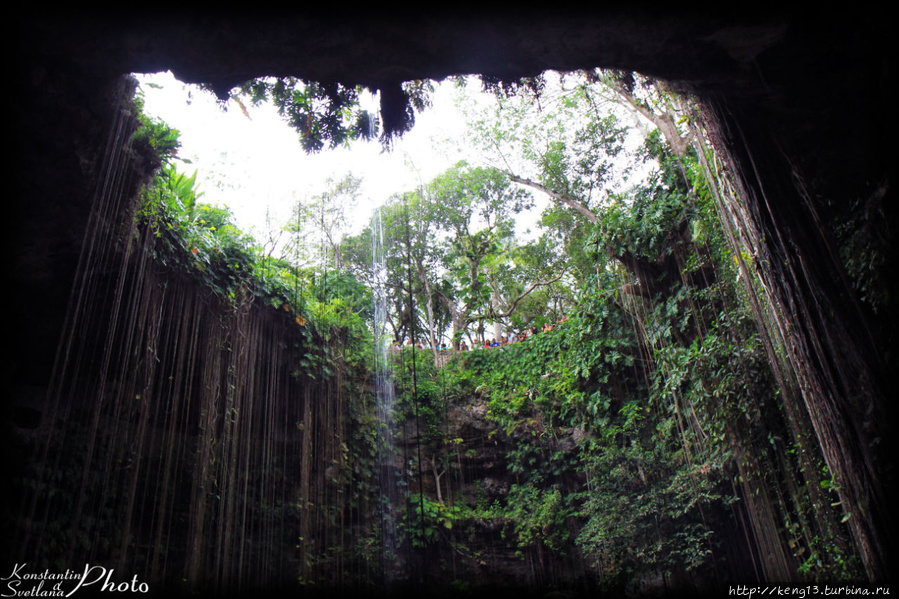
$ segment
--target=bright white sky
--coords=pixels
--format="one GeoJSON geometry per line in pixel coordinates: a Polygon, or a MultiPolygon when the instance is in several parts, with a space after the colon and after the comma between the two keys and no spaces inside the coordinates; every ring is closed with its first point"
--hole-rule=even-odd
{"type": "Polygon", "coordinates": [[[279,229],[287,220],[292,204],[327,190],[328,177],[336,181],[349,172],[363,180],[362,200],[352,213],[354,233],[368,223],[373,209],[386,201],[390,195],[417,188],[465,157],[457,144],[447,144],[444,140],[461,135],[465,123],[454,107],[450,83],[438,85],[433,106],[417,117],[414,129],[396,141],[393,152],[383,154],[380,142],[355,142],[352,149],[324,150],[319,154],[305,154],[296,135],[269,104],[254,107],[246,103],[249,119],[235,102],[230,101],[227,112],[220,109],[213,95],[182,83],[168,73],[138,76],[147,114],[159,118],[180,132],[181,148],[178,156],[191,160],[192,164],[179,166],[187,175],[198,169],[198,184],[204,203],[229,206],[239,227],[262,241],[266,231],[279,229]],[[272,221],[266,224],[267,213],[272,221]]]}
{"type": "MultiPolygon", "coordinates": [[[[383,152],[379,141],[354,142],[350,149],[324,150],[317,154],[305,154],[295,133],[268,103],[255,107],[245,102],[248,115],[232,100],[223,111],[212,94],[180,82],[169,72],[137,76],[145,99],[145,112],[163,121],[180,132],[181,148],[179,156],[192,162],[179,167],[188,175],[198,170],[197,181],[203,203],[230,207],[238,227],[263,244],[288,221],[293,206],[327,190],[329,178],[336,182],[349,173],[362,180],[362,194],[358,205],[350,209],[350,235],[368,224],[374,210],[394,194],[412,190],[428,182],[460,160],[467,160],[474,165],[488,165],[490,160],[464,144],[467,125],[455,102],[456,94],[453,82],[437,83],[432,106],[416,116],[415,127],[396,141],[391,152],[383,152]]],[[[534,193],[535,207],[517,218],[518,238],[532,237],[539,217],[548,200],[543,194],[534,193]]],[[[377,112],[376,98],[362,98],[363,107],[377,112]]],[[[479,82],[468,85],[467,98],[472,99],[471,90],[479,87],[479,82]]],[[[485,102],[493,101],[492,95],[484,93],[479,96],[485,102]]]]}

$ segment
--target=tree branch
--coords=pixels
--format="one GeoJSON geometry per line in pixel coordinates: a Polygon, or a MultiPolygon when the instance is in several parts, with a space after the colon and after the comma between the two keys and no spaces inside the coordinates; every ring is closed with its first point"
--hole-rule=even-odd
{"type": "Polygon", "coordinates": [[[509,317],[515,310],[520,302],[532,292],[539,287],[546,286],[558,281],[568,272],[566,266],[559,275],[552,279],[544,281],[539,281],[534,283],[516,298],[505,312],[501,313],[497,313],[493,311],[489,314],[484,316],[478,315],[471,315],[472,321],[476,320],[480,317],[489,318],[500,319],[509,317]]]}
{"type": "Polygon", "coordinates": [[[670,112],[666,111],[661,114],[655,112],[641,100],[628,90],[617,80],[606,83],[624,102],[624,106],[636,112],[654,124],[663,134],[677,158],[683,158],[691,141],[692,135],[682,136],[678,130],[673,116],[670,112]]]}
{"type": "Polygon", "coordinates": [[[514,182],[534,188],[548,195],[554,199],[566,205],[579,212],[588,219],[589,222],[594,223],[598,222],[598,216],[583,204],[573,199],[558,193],[537,182],[509,173],[508,174],[509,178],[514,182]]]}

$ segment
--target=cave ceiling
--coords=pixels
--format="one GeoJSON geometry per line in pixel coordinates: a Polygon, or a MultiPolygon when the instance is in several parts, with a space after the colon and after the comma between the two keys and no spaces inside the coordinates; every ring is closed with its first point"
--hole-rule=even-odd
{"type": "MultiPolygon", "coordinates": [[[[208,84],[220,94],[249,79],[262,76],[286,76],[387,90],[413,79],[441,79],[454,74],[482,74],[509,80],[551,69],[563,71],[608,66],[667,80],[697,95],[751,110],[789,144],[810,155],[841,142],[865,149],[880,141],[869,118],[889,113],[884,96],[891,74],[885,21],[870,13],[818,15],[799,12],[683,13],[651,11],[634,4],[578,12],[520,11],[513,13],[356,13],[303,15],[295,12],[271,13],[99,14],[70,12],[20,19],[18,61],[33,68],[23,75],[36,80],[46,68],[81,74],[85,87],[130,72],[172,71],[181,81],[208,84]]],[[[824,161],[814,166],[822,176],[834,173],[824,161]]]]}

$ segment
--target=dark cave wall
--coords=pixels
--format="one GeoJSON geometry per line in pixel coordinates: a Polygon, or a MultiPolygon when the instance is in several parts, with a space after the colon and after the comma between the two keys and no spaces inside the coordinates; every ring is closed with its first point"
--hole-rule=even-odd
{"type": "Polygon", "coordinates": [[[508,78],[533,75],[550,68],[563,70],[601,66],[636,70],[698,95],[716,114],[720,138],[740,173],[772,262],[771,282],[791,276],[784,264],[802,262],[803,280],[783,285],[778,292],[795,323],[824,323],[823,334],[839,341],[816,350],[817,380],[841,379],[834,373],[852,371],[856,380],[838,380],[827,411],[840,429],[830,441],[848,446],[846,468],[862,478],[855,500],[873,515],[873,526],[859,533],[872,542],[871,577],[883,579],[893,525],[882,508],[894,500],[886,448],[895,414],[885,398],[895,361],[895,320],[889,307],[876,314],[859,303],[834,252],[833,221],[850,212],[855,201],[879,193],[878,234],[887,259],[879,278],[893,298],[896,291],[892,239],[895,208],[889,183],[895,152],[891,143],[896,121],[889,107],[893,60],[887,45],[886,20],[874,15],[838,15],[831,18],[789,13],[748,17],[658,14],[635,10],[600,14],[520,15],[514,19],[436,15],[419,17],[302,18],[295,15],[217,16],[206,15],[93,17],[72,14],[20,19],[13,55],[24,98],[14,125],[16,191],[11,209],[15,230],[10,239],[14,309],[11,344],[17,351],[5,377],[16,388],[46,385],[68,300],[110,111],[110,91],[124,72],[170,70],[185,81],[203,82],[222,92],[250,77],[281,74],[390,89],[405,80],[475,72],[508,78]],[[798,304],[811,305],[815,313],[803,313],[798,304]]]}
{"type": "Polygon", "coordinates": [[[15,188],[7,207],[14,225],[6,241],[13,261],[9,271],[15,317],[11,322],[14,354],[5,366],[16,380],[28,384],[44,383],[52,365],[72,285],[113,111],[113,98],[118,82],[86,79],[41,65],[33,65],[20,79],[27,84],[26,98],[12,127],[17,149],[11,166],[15,188]]]}

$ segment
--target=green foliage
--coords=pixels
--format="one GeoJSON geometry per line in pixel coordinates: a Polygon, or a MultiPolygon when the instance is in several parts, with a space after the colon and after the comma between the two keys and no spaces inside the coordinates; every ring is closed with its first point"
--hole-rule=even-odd
{"type": "Polygon", "coordinates": [[[411,421],[419,421],[422,445],[430,452],[439,451],[443,445],[445,418],[449,407],[447,383],[443,373],[437,371],[429,352],[405,346],[400,354],[398,368],[396,372],[396,403],[394,416],[398,422],[411,421]]]}
{"type": "Polygon", "coordinates": [[[142,155],[148,158],[151,170],[169,162],[177,156],[177,152],[180,147],[179,132],[160,120],[151,118],[143,112],[144,100],[141,95],[136,95],[133,100],[134,110],[140,124],[132,137],[132,143],[142,155]]]}
{"type": "Polygon", "coordinates": [[[711,531],[704,522],[703,511],[724,499],[716,487],[716,473],[710,463],[695,464],[685,463],[671,418],[655,421],[655,429],[646,425],[654,422],[637,409],[615,429],[617,442],[602,442],[602,451],[591,451],[585,460],[590,479],[591,493],[585,493],[580,515],[586,520],[576,540],[585,551],[603,560],[605,571],[612,578],[623,572],[658,569],[662,571],[691,570],[704,564],[711,555],[711,531]],[[647,440],[641,440],[648,433],[652,434],[647,440]]]}
{"type": "Polygon", "coordinates": [[[541,544],[550,549],[564,554],[571,550],[571,534],[567,524],[568,518],[573,515],[570,506],[566,505],[572,496],[566,497],[557,485],[546,488],[540,488],[531,484],[512,485],[507,498],[507,508],[504,514],[504,519],[518,546],[524,548],[541,544]]]}
{"type": "Polygon", "coordinates": [[[292,214],[282,230],[290,234],[291,240],[284,250],[284,254],[290,256],[293,261],[308,268],[323,268],[327,265],[332,265],[339,270],[345,268],[341,243],[349,222],[349,216],[355,208],[360,192],[361,179],[349,173],[338,179],[329,178],[325,183],[327,187],[325,191],[303,201],[298,201],[292,209],[292,214]]]}
{"type": "Polygon", "coordinates": [[[301,145],[308,153],[320,152],[326,145],[332,148],[348,144],[352,140],[371,139],[377,135],[378,121],[376,116],[359,108],[358,99],[360,89],[346,87],[338,83],[307,82],[291,77],[250,80],[232,92],[232,97],[248,99],[254,106],[266,101],[272,103],[290,127],[298,133],[301,145]]]}
{"type": "Polygon", "coordinates": [[[447,539],[447,534],[466,514],[466,510],[460,506],[448,505],[416,493],[408,497],[405,504],[406,508],[402,515],[398,529],[409,538],[413,548],[423,548],[439,542],[443,539],[447,539]]]}
{"type": "MultiPolygon", "coordinates": [[[[441,317],[441,309],[433,297],[429,300],[423,280],[434,281],[439,248],[434,242],[434,224],[427,214],[428,208],[417,191],[394,196],[378,210],[378,218],[358,235],[344,238],[340,245],[341,261],[349,271],[372,288],[380,285],[387,301],[387,318],[397,344],[414,336],[418,342],[429,329],[427,318],[427,308],[430,304],[437,317],[441,317]],[[383,261],[384,271],[374,271],[376,245],[379,261],[383,261]],[[410,310],[410,296],[415,307],[410,310]]],[[[435,288],[440,283],[433,281],[435,288]]]]}

